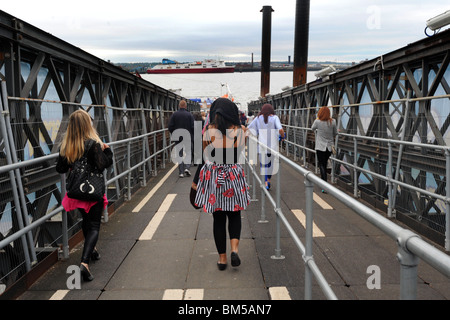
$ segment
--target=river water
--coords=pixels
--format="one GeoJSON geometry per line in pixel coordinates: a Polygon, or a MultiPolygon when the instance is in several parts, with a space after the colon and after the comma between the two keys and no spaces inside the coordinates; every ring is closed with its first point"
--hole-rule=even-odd
{"type": "MultiPolygon", "coordinates": [[[[204,97],[216,98],[225,95],[229,89],[234,98],[236,103],[240,104],[241,109],[246,110],[247,104],[251,101],[257,100],[260,94],[261,82],[261,72],[237,72],[233,73],[197,74],[169,74],[165,75],[157,74],[141,74],[144,79],[157,85],[165,89],[181,89],[180,95],[187,98],[206,98],[204,97]]],[[[285,71],[281,72],[270,72],[270,94],[276,94],[281,92],[283,87],[292,86],[293,78],[293,72],[285,71]]],[[[307,82],[315,80],[314,72],[309,71],[307,75],[307,82]]]]}

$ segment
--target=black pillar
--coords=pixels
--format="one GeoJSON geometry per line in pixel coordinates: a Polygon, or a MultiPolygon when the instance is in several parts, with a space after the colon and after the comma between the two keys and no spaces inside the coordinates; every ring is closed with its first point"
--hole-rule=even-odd
{"type": "Polygon", "coordinates": [[[294,46],[294,59],[293,86],[295,87],[306,83],[307,77],[308,52],[309,32],[309,24],[310,4],[310,0],[297,0],[296,5],[295,39],[294,46]]]}
{"type": "Polygon", "coordinates": [[[271,16],[274,11],[271,6],[263,6],[262,11],[259,11],[263,13],[262,40],[261,66],[261,87],[260,96],[263,97],[270,91],[270,74],[271,52],[271,16]]]}

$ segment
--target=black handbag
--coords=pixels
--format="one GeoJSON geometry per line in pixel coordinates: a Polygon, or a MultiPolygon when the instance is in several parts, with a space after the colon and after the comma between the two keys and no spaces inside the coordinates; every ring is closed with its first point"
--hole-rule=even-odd
{"type": "Polygon", "coordinates": [[[192,206],[196,209],[198,209],[202,208],[201,206],[197,206],[195,202],[195,201],[197,190],[195,189],[191,186],[190,193],[190,202],[192,206]]]}
{"type": "Polygon", "coordinates": [[[83,156],[74,163],[72,169],[69,174],[66,187],[67,191],[67,195],[69,198],[87,201],[102,201],[105,191],[105,185],[103,173],[97,170],[89,164],[87,157],[89,150],[95,141],[89,140],[86,147],[83,156]]]}
{"type": "MultiPolygon", "coordinates": [[[[198,191],[191,186],[190,193],[190,202],[192,206],[196,209],[199,209],[203,207],[201,206],[197,206],[195,202],[196,195],[198,191]]],[[[194,184],[198,184],[199,176],[202,167],[203,166],[199,165],[194,176],[193,181],[194,184]]]]}

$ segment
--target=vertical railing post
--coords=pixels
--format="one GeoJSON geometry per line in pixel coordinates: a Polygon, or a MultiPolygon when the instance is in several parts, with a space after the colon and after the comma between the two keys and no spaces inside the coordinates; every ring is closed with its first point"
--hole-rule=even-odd
{"type": "MultiPolygon", "coordinates": [[[[446,218],[445,225],[446,225],[445,232],[445,249],[446,251],[450,251],[450,203],[447,199],[446,204],[446,211],[445,220],[446,218]]],[[[446,198],[448,199],[450,196],[450,150],[446,148],[445,152],[446,162],[446,198]]]]}
{"type": "Polygon", "coordinates": [[[131,165],[131,160],[130,162],[131,154],[131,142],[128,138],[127,145],[127,166],[128,170],[127,181],[127,201],[130,201],[131,199],[131,169],[130,171],[131,165]]]}
{"type": "MultiPolygon", "coordinates": [[[[103,172],[104,181],[105,185],[105,194],[107,197],[108,189],[108,184],[107,173],[107,169],[104,169],[103,172]]],[[[107,205],[103,210],[103,222],[105,222],[105,223],[109,221],[109,217],[107,205]]]]}
{"type": "MultiPolygon", "coordinates": [[[[159,117],[161,125],[161,129],[165,129],[164,122],[164,112],[161,108],[159,115],[159,117]]],[[[164,151],[161,156],[162,161],[161,162],[161,168],[164,169],[166,168],[166,152],[164,151]]],[[[163,138],[162,145],[162,149],[165,150],[166,146],[166,132],[167,131],[163,130],[162,135],[162,140],[163,138]]],[[[193,162],[195,160],[192,160],[192,164],[193,162]]]]}
{"type": "Polygon", "coordinates": [[[407,241],[413,237],[419,237],[412,232],[408,230],[404,229],[399,235],[397,239],[398,249],[397,257],[400,263],[400,300],[415,300],[417,295],[418,269],[418,264],[419,260],[417,256],[410,252],[407,248],[407,241]]]}
{"type": "Polygon", "coordinates": [[[316,150],[314,151],[315,157],[315,165],[314,163],[315,168],[315,172],[316,174],[320,173],[319,169],[320,170],[318,163],[318,159],[317,152],[316,150]]]}
{"type": "Polygon", "coordinates": [[[253,202],[258,201],[256,197],[256,191],[257,187],[256,182],[256,165],[255,161],[257,158],[256,148],[254,140],[247,136],[246,139],[246,146],[247,150],[246,157],[246,162],[248,163],[249,169],[249,174],[251,174],[252,178],[252,185],[251,183],[252,191],[252,197],[250,201],[253,202]]]}
{"type": "Polygon", "coordinates": [[[251,167],[253,172],[252,173],[252,197],[251,201],[257,201],[256,196],[256,190],[257,188],[256,183],[256,179],[255,175],[256,171],[256,167],[255,163],[249,163],[250,167],[251,167]]]}
{"type": "Polygon", "coordinates": [[[306,212],[305,239],[306,243],[304,260],[305,262],[305,300],[312,300],[312,273],[308,264],[308,262],[313,256],[312,252],[313,234],[313,189],[314,185],[308,178],[308,174],[306,174],[304,184],[305,182],[305,198],[306,202],[305,206],[306,212]]]}
{"type": "MultiPolygon", "coordinates": [[[[112,130],[111,131],[110,119],[112,123],[112,119],[109,116],[109,109],[108,109],[105,104],[104,112],[103,112],[105,120],[105,123],[107,131],[108,137],[108,141],[111,142],[113,141],[112,130]]],[[[119,181],[115,180],[116,199],[120,199],[120,192],[121,194],[120,188],[119,181]]],[[[112,168],[113,172],[114,175],[118,175],[118,170],[115,158],[117,157],[113,156],[113,165],[112,163],[113,170],[112,168]]],[[[110,146],[111,150],[114,155],[115,148],[114,146],[110,146]]],[[[108,187],[106,184],[106,191],[108,197],[108,187]]],[[[107,216],[105,212],[104,217],[107,216]]]]}
{"type": "MultiPolygon", "coordinates": [[[[276,214],[276,244],[275,255],[272,256],[272,259],[282,259],[286,258],[281,254],[281,243],[280,245],[281,232],[280,228],[281,224],[281,219],[279,215],[281,210],[281,171],[280,173],[281,166],[279,165],[277,166],[276,179],[276,206],[275,210],[276,214]]],[[[275,157],[278,165],[279,163],[279,153],[277,153],[273,160],[271,166],[272,166],[272,170],[273,172],[273,167],[276,166],[275,161],[275,157]]],[[[274,154],[271,155],[274,156],[274,154]]]]}
{"type": "Polygon", "coordinates": [[[354,197],[357,198],[358,196],[358,184],[357,165],[357,138],[355,137],[353,138],[354,142],[354,162],[353,160],[354,168],[353,170],[354,174],[354,197]]]}
{"type": "MultiPolygon", "coordinates": [[[[66,260],[69,258],[69,254],[68,233],[68,223],[67,212],[63,210],[61,213],[62,219],[62,248],[61,252],[62,256],[62,259],[66,260]]],[[[66,176],[65,174],[61,174],[61,195],[64,196],[66,192],[66,176]]]]}
{"type": "MultiPolygon", "coordinates": [[[[260,170],[260,177],[261,177],[260,181],[261,201],[261,212],[260,223],[267,221],[266,217],[266,213],[265,202],[266,202],[265,195],[265,188],[264,181],[265,181],[264,177],[265,173],[265,168],[263,171],[263,165],[261,161],[262,161],[263,154],[262,151],[260,151],[259,156],[260,154],[260,159],[259,157],[260,162],[259,166],[260,170]]],[[[257,142],[257,143],[257,146],[258,150],[262,150],[261,149],[261,146],[259,142],[257,142]]]]}
{"type": "Polygon", "coordinates": [[[393,167],[392,143],[388,141],[388,161],[387,166],[388,186],[388,217],[392,219],[393,213],[392,214],[393,209],[393,185],[392,181],[393,175],[392,173],[393,167]]]}
{"type": "MultiPolygon", "coordinates": [[[[157,134],[155,133],[153,133],[153,154],[156,154],[157,150],[157,145],[156,147],[157,141],[157,134]]],[[[153,175],[156,176],[157,174],[157,156],[154,156],[154,168],[153,175]]]]}
{"type": "Polygon", "coordinates": [[[144,109],[141,109],[141,119],[143,131],[144,136],[142,140],[142,147],[143,145],[142,152],[142,158],[143,162],[142,167],[142,185],[144,188],[147,184],[146,183],[146,165],[145,161],[146,157],[146,154],[148,150],[148,141],[146,125],[145,117],[145,113],[144,109]]]}
{"type": "Polygon", "coordinates": [[[307,165],[307,159],[306,161],[307,155],[306,147],[307,135],[307,130],[305,127],[303,130],[303,147],[302,151],[303,155],[303,165],[306,169],[307,165]]]}
{"type": "Polygon", "coordinates": [[[260,188],[261,192],[261,213],[260,220],[257,222],[262,223],[268,222],[267,221],[266,217],[265,204],[265,200],[264,183],[262,179],[261,180],[260,188]]]}
{"type": "MultiPolygon", "coordinates": [[[[335,183],[336,179],[335,181],[335,156],[333,153],[331,157],[330,156],[331,164],[331,176],[330,181],[332,184],[335,183]]],[[[335,150],[337,151],[337,149],[335,146],[335,150]]]]}

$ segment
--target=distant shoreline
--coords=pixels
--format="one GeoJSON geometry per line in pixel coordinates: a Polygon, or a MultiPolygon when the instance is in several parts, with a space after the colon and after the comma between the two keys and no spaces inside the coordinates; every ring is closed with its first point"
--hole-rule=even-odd
{"type": "MultiPolygon", "coordinates": [[[[115,65],[129,72],[138,72],[142,74],[146,73],[147,69],[151,67],[158,63],[142,62],[144,63],[115,63],[115,65]]],[[[248,72],[261,72],[260,62],[255,62],[252,66],[252,63],[243,62],[237,63],[226,62],[226,65],[235,65],[235,73],[248,72]]],[[[330,65],[334,65],[338,69],[344,69],[352,65],[348,63],[334,62],[309,62],[307,69],[307,71],[318,71],[330,65]]],[[[270,71],[293,71],[294,67],[292,63],[286,62],[280,62],[272,61],[270,71]]]]}
{"type": "MultiPolygon", "coordinates": [[[[248,72],[260,72],[261,70],[261,68],[259,67],[255,67],[251,68],[247,67],[242,67],[242,68],[237,66],[236,68],[235,66],[235,73],[248,72]]],[[[271,67],[270,71],[272,72],[283,71],[291,72],[293,71],[293,67],[271,67]]],[[[308,66],[307,71],[317,71],[321,70],[321,68],[309,67],[308,66]]]]}

